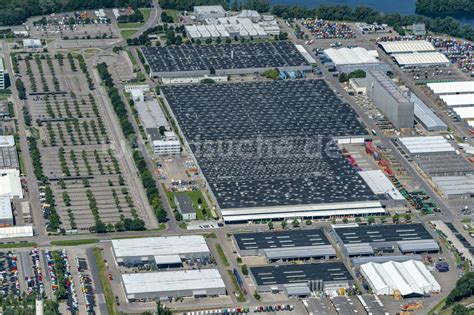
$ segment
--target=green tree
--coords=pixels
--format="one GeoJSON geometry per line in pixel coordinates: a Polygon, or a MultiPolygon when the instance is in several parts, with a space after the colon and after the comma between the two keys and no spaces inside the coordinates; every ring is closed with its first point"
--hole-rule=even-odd
{"type": "Polygon", "coordinates": [[[269,230],[273,230],[274,226],[272,221],[270,221],[269,223],[268,221],[268,226],[269,230]]]}
{"type": "Polygon", "coordinates": [[[287,224],[286,220],[282,220],[284,221],[281,221],[281,225],[282,229],[285,229],[287,225],[287,224]]]}
{"type": "Polygon", "coordinates": [[[233,11],[239,11],[239,5],[237,0],[232,0],[231,9],[233,11]]]}
{"type": "Polygon", "coordinates": [[[300,223],[300,222],[296,217],[292,222],[292,226],[296,228],[297,227],[299,227],[300,223]]]}
{"type": "Polygon", "coordinates": [[[308,219],[307,221],[306,219],[306,225],[312,225],[312,220],[308,219]]]}
{"type": "Polygon", "coordinates": [[[156,311],[156,315],[172,315],[172,313],[166,306],[162,305],[160,301],[158,300],[156,300],[157,307],[156,311]]]}
{"type": "Polygon", "coordinates": [[[256,291],[254,293],[254,298],[259,301],[261,300],[261,298],[260,294],[256,291]]]}
{"type": "Polygon", "coordinates": [[[242,265],[241,270],[243,275],[248,275],[249,273],[249,271],[247,265],[243,264],[245,265],[242,265]]]}
{"type": "Polygon", "coordinates": [[[375,218],[373,216],[369,216],[367,220],[368,223],[370,224],[374,224],[375,222],[375,218]]]}
{"type": "Polygon", "coordinates": [[[393,223],[398,223],[400,218],[399,214],[396,214],[392,216],[392,219],[393,223]]]}
{"type": "Polygon", "coordinates": [[[411,221],[411,214],[407,213],[404,215],[405,222],[406,221],[411,221]]]}

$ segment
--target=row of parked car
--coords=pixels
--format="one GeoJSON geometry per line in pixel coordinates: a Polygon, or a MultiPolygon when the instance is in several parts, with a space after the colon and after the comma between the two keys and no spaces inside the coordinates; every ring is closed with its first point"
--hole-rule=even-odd
{"type": "MultiPolygon", "coordinates": [[[[244,315],[250,313],[250,308],[246,307],[239,307],[235,308],[227,308],[211,310],[188,312],[183,313],[183,315],[244,315]]],[[[269,312],[275,313],[281,311],[294,311],[294,306],[290,304],[278,304],[276,305],[255,306],[254,313],[269,312]]]]}
{"type": "Polygon", "coordinates": [[[18,278],[17,257],[14,251],[10,251],[5,253],[0,251],[0,280],[2,283],[2,287],[0,292],[3,296],[12,295],[20,295],[20,286],[18,278]]]}
{"type": "Polygon", "coordinates": [[[90,277],[86,272],[88,268],[86,260],[75,256],[76,265],[78,266],[78,273],[81,290],[83,293],[86,306],[86,311],[90,314],[94,314],[95,298],[93,290],[92,281],[90,277]]]}
{"type": "Polygon", "coordinates": [[[28,287],[28,294],[30,294],[34,292],[40,295],[43,295],[44,291],[43,277],[42,275],[40,257],[40,253],[39,249],[35,247],[29,253],[31,258],[34,278],[25,277],[28,287]]]}

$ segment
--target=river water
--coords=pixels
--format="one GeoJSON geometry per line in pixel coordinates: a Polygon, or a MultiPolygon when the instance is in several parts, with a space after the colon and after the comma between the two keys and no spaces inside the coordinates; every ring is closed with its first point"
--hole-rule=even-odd
{"type": "MultiPolygon", "coordinates": [[[[318,6],[322,4],[331,5],[340,4],[352,6],[367,5],[379,11],[387,13],[392,13],[397,12],[403,15],[415,14],[415,6],[416,0],[344,0],[271,0],[272,3],[279,4],[295,4],[302,5],[308,7],[314,7],[318,6]]],[[[462,23],[468,24],[474,27],[474,15],[469,16],[468,15],[462,16],[454,17],[462,23]]]]}

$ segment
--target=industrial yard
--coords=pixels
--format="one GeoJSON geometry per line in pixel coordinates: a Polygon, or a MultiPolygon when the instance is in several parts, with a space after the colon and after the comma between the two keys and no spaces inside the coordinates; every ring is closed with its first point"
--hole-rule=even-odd
{"type": "Polygon", "coordinates": [[[401,30],[385,24],[335,21],[312,17],[294,19],[249,9],[235,10],[216,5],[193,6],[192,10],[177,10],[155,0],[144,7],[97,8],[32,17],[11,29],[11,38],[0,41],[0,248],[1,308],[33,309],[39,314],[135,314],[168,310],[174,314],[326,314],[330,315],[369,314],[455,314],[454,307],[472,309],[472,299],[459,293],[472,280],[474,245],[474,82],[472,78],[472,42],[426,32],[430,25],[416,23],[401,30]]]}

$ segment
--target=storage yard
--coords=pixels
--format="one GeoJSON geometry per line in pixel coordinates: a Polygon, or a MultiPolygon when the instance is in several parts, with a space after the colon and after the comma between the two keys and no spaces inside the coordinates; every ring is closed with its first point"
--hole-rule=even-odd
{"type": "MultiPolygon", "coordinates": [[[[8,303],[50,313],[95,314],[130,314],[157,311],[157,306],[181,315],[266,313],[288,315],[321,314],[427,314],[435,307],[452,310],[452,295],[462,292],[473,268],[474,150],[474,87],[472,79],[472,42],[432,35],[432,25],[420,23],[400,26],[322,20],[316,17],[284,19],[270,7],[273,16],[248,9],[227,11],[220,5],[173,10],[171,3],[153,1],[146,7],[105,8],[33,17],[13,31],[15,37],[1,43],[0,89],[8,72],[12,86],[0,95],[0,225],[3,311],[8,313],[8,303]]],[[[469,298],[453,302],[469,306],[469,298]]]]}
{"type": "Polygon", "coordinates": [[[143,47],[142,51],[145,59],[150,68],[150,76],[158,78],[177,77],[188,77],[210,75],[213,68],[216,75],[227,75],[250,74],[257,72],[262,72],[268,69],[274,68],[278,68],[285,71],[310,71],[311,67],[303,56],[298,50],[293,43],[285,41],[273,42],[250,44],[224,44],[216,46],[208,45],[196,45],[157,47],[143,47]]]}

